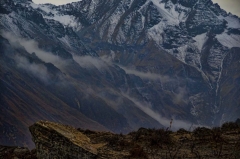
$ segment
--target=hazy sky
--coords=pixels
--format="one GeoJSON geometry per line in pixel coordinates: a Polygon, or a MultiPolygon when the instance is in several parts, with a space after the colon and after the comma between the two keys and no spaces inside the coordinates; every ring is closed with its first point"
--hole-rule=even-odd
{"type": "Polygon", "coordinates": [[[240,0],[211,0],[215,3],[218,3],[220,6],[222,8],[228,12],[232,12],[231,13],[239,16],[240,18],[240,0]]]}
{"type": "MultiPolygon", "coordinates": [[[[228,12],[230,12],[234,14],[239,16],[240,18],[240,0],[211,0],[215,3],[218,3],[221,7],[222,8],[224,9],[228,12]]],[[[81,0],[32,0],[36,3],[51,3],[57,5],[69,3],[72,2],[79,1],[81,0]]]]}

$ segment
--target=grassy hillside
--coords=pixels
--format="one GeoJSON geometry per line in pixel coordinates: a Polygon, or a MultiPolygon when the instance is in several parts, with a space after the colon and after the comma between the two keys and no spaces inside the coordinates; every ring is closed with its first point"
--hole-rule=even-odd
{"type": "Polygon", "coordinates": [[[99,158],[142,158],[157,159],[161,158],[165,159],[172,159],[201,158],[230,158],[234,159],[236,158],[240,158],[240,127],[235,123],[232,122],[224,124],[220,127],[211,128],[211,129],[203,127],[197,127],[191,132],[184,129],[179,129],[176,133],[169,130],[161,129],[150,129],[140,128],[138,131],[132,132],[126,135],[118,134],[114,134],[107,132],[96,132],[88,130],[80,130],[91,139],[92,143],[103,145],[98,149],[99,154],[99,158]]]}

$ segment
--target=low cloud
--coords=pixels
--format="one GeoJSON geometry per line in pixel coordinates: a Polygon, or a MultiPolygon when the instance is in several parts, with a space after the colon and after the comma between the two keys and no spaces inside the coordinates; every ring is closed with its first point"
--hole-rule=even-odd
{"type": "Polygon", "coordinates": [[[165,76],[153,73],[147,72],[143,72],[132,69],[126,68],[126,67],[115,64],[112,62],[116,54],[112,53],[108,56],[97,57],[87,56],[73,56],[73,58],[81,67],[88,68],[93,69],[91,68],[96,68],[100,70],[103,69],[108,70],[109,67],[115,65],[119,66],[122,69],[127,73],[125,74],[132,74],[139,77],[143,79],[154,80],[159,80],[163,83],[165,83],[173,80],[168,76],[165,76]]]}
{"type": "Polygon", "coordinates": [[[176,90],[178,91],[174,94],[173,102],[176,104],[180,103],[181,102],[188,102],[187,93],[188,95],[188,93],[185,87],[180,87],[176,90]]]}
{"type": "Polygon", "coordinates": [[[32,53],[34,52],[38,58],[47,63],[51,63],[58,67],[59,68],[61,68],[67,64],[67,63],[66,59],[65,61],[59,57],[55,55],[50,52],[43,51],[43,50],[38,47],[38,42],[37,42],[33,40],[29,40],[22,38],[18,37],[11,33],[3,33],[3,37],[5,37],[10,43],[13,47],[18,48],[22,46],[23,47],[24,47],[27,52],[31,54],[32,53]]]}
{"type": "MultiPolygon", "coordinates": [[[[143,102],[129,96],[128,94],[122,93],[122,95],[134,103],[136,107],[137,107],[145,113],[157,121],[162,125],[169,128],[171,119],[166,119],[168,118],[163,117],[158,113],[152,109],[150,104],[145,102],[143,102]]],[[[177,130],[181,128],[188,129],[189,129],[193,126],[198,126],[193,124],[185,121],[179,120],[173,118],[172,129],[177,130]]]]}
{"type": "Polygon", "coordinates": [[[42,64],[30,63],[29,60],[28,61],[25,57],[19,56],[15,56],[17,57],[14,57],[15,62],[16,60],[17,66],[18,67],[25,70],[29,73],[33,75],[42,81],[46,83],[50,80],[46,66],[45,66],[42,64]]]}
{"type": "Polygon", "coordinates": [[[98,57],[86,56],[73,56],[73,58],[80,66],[84,68],[88,68],[92,69],[95,68],[100,69],[107,68],[108,66],[108,64],[102,60],[100,60],[102,59],[98,57]]]}
{"type": "Polygon", "coordinates": [[[132,69],[127,68],[122,66],[118,66],[121,68],[128,74],[132,74],[139,77],[143,79],[154,80],[159,80],[163,83],[168,82],[172,80],[169,76],[165,76],[153,73],[147,72],[146,73],[144,72],[139,71],[132,69]]]}
{"type": "MultiPolygon", "coordinates": [[[[108,88],[100,89],[96,88],[94,89],[90,87],[92,86],[88,86],[88,90],[87,88],[86,91],[90,96],[91,93],[91,96],[97,96],[104,100],[107,104],[112,106],[112,108],[117,109],[118,109],[118,107],[122,105],[125,100],[122,99],[125,99],[130,100],[134,105],[146,114],[154,119],[158,122],[165,127],[169,127],[171,119],[166,118],[154,110],[152,108],[151,104],[145,101],[139,100],[130,96],[128,93],[121,92],[120,90],[118,91],[114,89],[110,89],[108,88]]],[[[191,127],[195,127],[199,126],[186,121],[175,119],[173,115],[172,117],[173,121],[171,129],[173,130],[177,130],[181,128],[187,129],[188,131],[191,127]]]]}
{"type": "Polygon", "coordinates": [[[111,65],[112,65],[116,55],[115,54],[112,50],[109,55],[104,55],[100,57],[102,60],[111,65]]]}
{"type": "MultiPolygon", "coordinates": [[[[44,62],[53,64],[60,69],[64,68],[68,63],[68,61],[64,60],[50,52],[47,52],[39,48],[37,42],[33,40],[29,40],[22,38],[16,36],[16,35],[6,32],[8,33],[2,33],[2,36],[8,40],[12,47],[17,48],[24,48],[30,55],[34,52],[36,56],[44,62]]],[[[47,67],[43,64],[39,63],[31,62],[25,57],[24,56],[16,55],[16,56],[12,58],[14,59],[17,65],[17,67],[25,70],[29,73],[33,75],[45,83],[47,83],[51,81],[51,76],[48,71],[47,67]]],[[[61,82],[63,82],[63,79],[61,79],[61,82]]]]}
{"type": "MultiPolygon", "coordinates": [[[[52,54],[51,52],[47,52],[40,49],[37,42],[33,40],[28,40],[14,36],[13,34],[8,33],[4,33],[3,36],[8,39],[12,46],[17,47],[24,47],[27,52],[30,53],[34,52],[41,60],[45,62],[52,63],[56,66],[61,68],[67,64],[67,59],[65,61],[57,56],[52,54]]],[[[113,89],[111,92],[117,96],[120,95],[115,99],[120,100],[123,98],[126,98],[134,103],[134,105],[151,117],[157,121],[162,125],[169,128],[170,123],[170,119],[163,117],[157,112],[152,109],[150,104],[145,102],[145,103],[134,98],[125,93],[115,92],[115,94],[113,89]]],[[[99,57],[83,56],[73,56],[73,59],[82,67],[87,68],[108,69],[113,65],[112,60],[115,56],[114,54],[110,57],[104,56],[100,58],[99,57]]],[[[50,78],[46,67],[42,64],[30,63],[28,59],[20,56],[16,56],[15,59],[18,67],[23,69],[27,71],[32,74],[39,79],[44,82],[48,82],[50,78]]],[[[118,66],[122,69],[128,74],[132,74],[137,76],[143,79],[154,80],[159,80],[163,83],[173,81],[170,77],[148,72],[143,72],[121,66],[118,66]]],[[[172,128],[175,129],[183,128],[188,129],[190,128],[192,124],[181,120],[173,120],[172,128]]],[[[186,89],[180,88],[177,92],[175,102],[179,102],[183,99],[186,94],[186,89]]],[[[106,101],[111,104],[115,102],[116,104],[112,107],[117,107],[118,103],[116,101],[112,101],[108,94],[100,93],[98,96],[102,98],[106,101]]],[[[87,94],[96,94],[96,88],[90,88],[85,90],[87,94]]]]}

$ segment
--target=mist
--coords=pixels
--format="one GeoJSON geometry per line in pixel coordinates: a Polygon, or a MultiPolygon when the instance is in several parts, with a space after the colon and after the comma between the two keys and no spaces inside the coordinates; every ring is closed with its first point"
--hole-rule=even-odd
{"type": "MultiPolygon", "coordinates": [[[[86,87],[86,93],[90,95],[87,97],[91,98],[91,96],[97,96],[103,100],[109,105],[111,105],[112,108],[116,109],[123,104],[124,100],[123,101],[124,98],[131,101],[133,104],[135,106],[145,113],[146,114],[154,119],[161,125],[167,128],[168,127],[170,127],[170,123],[171,119],[166,118],[154,110],[152,108],[151,104],[147,102],[138,100],[138,99],[132,97],[127,93],[126,93],[112,89],[109,89],[109,88],[98,90],[100,89],[96,88],[95,89],[90,86],[89,85],[87,89],[86,87]]],[[[199,126],[186,121],[175,119],[173,115],[172,117],[173,121],[171,126],[171,130],[177,130],[181,128],[188,130],[192,127],[196,127],[199,126]]]]}
{"type": "Polygon", "coordinates": [[[175,94],[174,92],[174,96],[173,101],[175,104],[179,104],[179,103],[183,102],[187,103],[188,101],[187,92],[188,94],[188,92],[185,87],[179,87],[176,92],[175,94]]]}
{"type": "Polygon", "coordinates": [[[3,37],[6,38],[13,47],[18,48],[22,46],[23,47],[24,47],[27,52],[31,54],[32,53],[34,52],[38,58],[47,63],[51,63],[55,65],[56,67],[61,68],[62,68],[67,65],[67,61],[65,59],[65,61],[59,57],[55,55],[50,52],[47,52],[43,50],[38,47],[38,42],[37,42],[34,40],[29,40],[22,38],[18,37],[11,33],[2,33],[3,37]]]}
{"type": "MultiPolygon", "coordinates": [[[[134,103],[136,107],[137,107],[145,113],[157,121],[162,125],[166,127],[170,127],[170,123],[171,119],[166,119],[168,118],[163,117],[157,112],[152,109],[150,104],[146,102],[143,102],[131,97],[131,96],[125,93],[122,93],[122,95],[134,103]]],[[[184,121],[176,119],[173,117],[172,116],[173,121],[171,127],[173,130],[177,130],[181,128],[183,128],[187,130],[191,128],[193,126],[197,126],[199,125],[195,125],[189,122],[184,121]]]]}
{"type": "MultiPolygon", "coordinates": [[[[53,64],[60,69],[62,69],[68,65],[69,61],[61,58],[61,57],[58,56],[53,54],[54,53],[48,52],[43,50],[38,47],[38,42],[37,42],[34,40],[29,40],[22,38],[18,37],[15,35],[11,33],[3,33],[3,37],[7,39],[13,47],[17,48],[24,47],[26,51],[30,54],[34,52],[38,58],[47,63],[51,63],[53,64]]],[[[73,55],[73,59],[82,67],[85,68],[89,68],[91,69],[96,68],[100,70],[101,69],[107,68],[109,66],[108,63],[101,59],[101,58],[89,56],[79,56],[73,55]]]]}
{"type": "Polygon", "coordinates": [[[92,69],[94,68],[99,69],[103,69],[108,67],[108,65],[105,61],[101,60],[102,59],[98,57],[86,56],[73,56],[73,58],[80,66],[84,68],[88,68],[92,69]]]}
{"type": "Polygon", "coordinates": [[[147,72],[143,72],[132,69],[127,68],[123,66],[113,63],[112,60],[113,60],[115,55],[113,54],[110,55],[112,56],[106,56],[106,55],[101,57],[83,56],[73,56],[73,58],[81,67],[93,69],[93,68],[97,68],[98,70],[107,69],[111,66],[116,65],[122,69],[127,73],[125,74],[132,74],[139,77],[143,79],[154,80],[154,81],[159,80],[163,83],[165,83],[173,80],[168,76],[165,76],[153,73],[147,72]]]}
{"type": "Polygon", "coordinates": [[[19,56],[15,56],[14,59],[16,61],[17,67],[18,67],[25,70],[29,73],[33,75],[39,79],[43,82],[47,83],[50,79],[50,76],[48,74],[47,67],[42,64],[30,63],[29,60],[28,61],[25,57],[19,56]]]}
{"type": "MultiPolygon", "coordinates": [[[[20,46],[24,47],[26,51],[30,54],[34,52],[41,60],[48,63],[52,63],[56,66],[61,68],[68,64],[67,60],[64,60],[57,56],[52,54],[51,52],[47,52],[40,49],[37,42],[33,40],[28,40],[21,38],[17,37],[10,33],[4,33],[3,36],[10,42],[12,46],[16,47],[20,47],[20,46]]],[[[81,67],[91,69],[108,69],[113,65],[112,60],[114,57],[114,53],[111,57],[104,56],[102,57],[80,56],[73,56],[73,58],[81,67]]],[[[163,117],[157,112],[152,109],[150,104],[145,102],[145,103],[134,98],[125,93],[113,93],[119,95],[118,99],[125,98],[133,102],[135,106],[157,121],[162,125],[169,128],[171,119],[166,119],[168,118],[163,117]]],[[[18,67],[24,69],[32,74],[36,77],[40,79],[41,81],[46,82],[50,79],[46,68],[43,64],[30,63],[27,59],[23,57],[18,56],[14,58],[18,67]]],[[[166,76],[149,72],[143,72],[117,65],[122,69],[128,74],[132,74],[139,77],[143,79],[154,80],[154,81],[159,80],[163,83],[171,81],[175,81],[168,76],[166,76]]],[[[186,122],[181,120],[173,119],[172,129],[177,129],[182,128],[189,129],[193,123],[186,122]]],[[[174,101],[176,103],[181,102],[184,98],[187,92],[184,88],[180,88],[175,94],[176,95],[174,101]]],[[[114,103],[113,107],[117,107],[117,102],[116,104],[108,98],[103,96],[104,94],[97,95],[109,103],[113,105],[114,103]]],[[[86,90],[87,94],[96,94],[96,88],[90,88],[86,90]]]]}
{"type": "Polygon", "coordinates": [[[144,73],[146,72],[142,72],[135,70],[131,69],[121,66],[117,65],[122,69],[128,74],[132,74],[139,77],[143,79],[154,80],[154,81],[159,80],[163,83],[164,83],[168,82],[172,80],[169,76],[166,76],[158,74],[148,72],[144,73]]]}

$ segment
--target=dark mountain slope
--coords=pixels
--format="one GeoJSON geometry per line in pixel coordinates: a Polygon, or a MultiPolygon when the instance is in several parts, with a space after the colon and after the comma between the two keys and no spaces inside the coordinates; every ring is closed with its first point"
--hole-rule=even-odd
{"type": "Polygon", "coordinates": [[[6,50],[1,53],[1,100],[1,143],[7,145],[27,145],[33,147],[32,141],[29,137],[30,134],[26,128],[34,122],[43,119],[47,119],[51,121],[58,121],[62,123],[67,123],[78,126],[99,130],[107,130],[107,128],[88,118],[80,112],[69,106],[61,99],[59,94],[70,90],[64,85],[63,81],[64,75],[54,66],[43,62],[33,55],[29,54],[24,50],[17,50],[11,47],[7,40],[1,37],[1,50],[6,50]],[[46,68],[50,79],[43,77],[44,75],[38,67],[46,68]],[[24,65],[24,60],[28,61],[27,66],[30,69],[25,69],[19,65],[24,65]],[[22,58],[22,63],[18,63],[14,58],[22,58]],[[38,68],[39,72],[31,72],[38,68]],[[37,76],[33,73],[40,74],[37,76]]]}
{"type": "Polygon", "coordinates": [[[240,49],[238,48],[232,48],[230,52],[228,53],[224,59],[224,65],[222,66],[223,72],[222,70],[222,75],[220,81],[219,98],[218,100],[221,107],[220,111],[223,115],[222,116],[222,122],[235,120],[235,115],[233,115],[237,113],[240,114],[240,77],[239,73],[240,69],[240,49]],[[232,114],[232,116],[227,116],[224,114],[232,114]]]}

